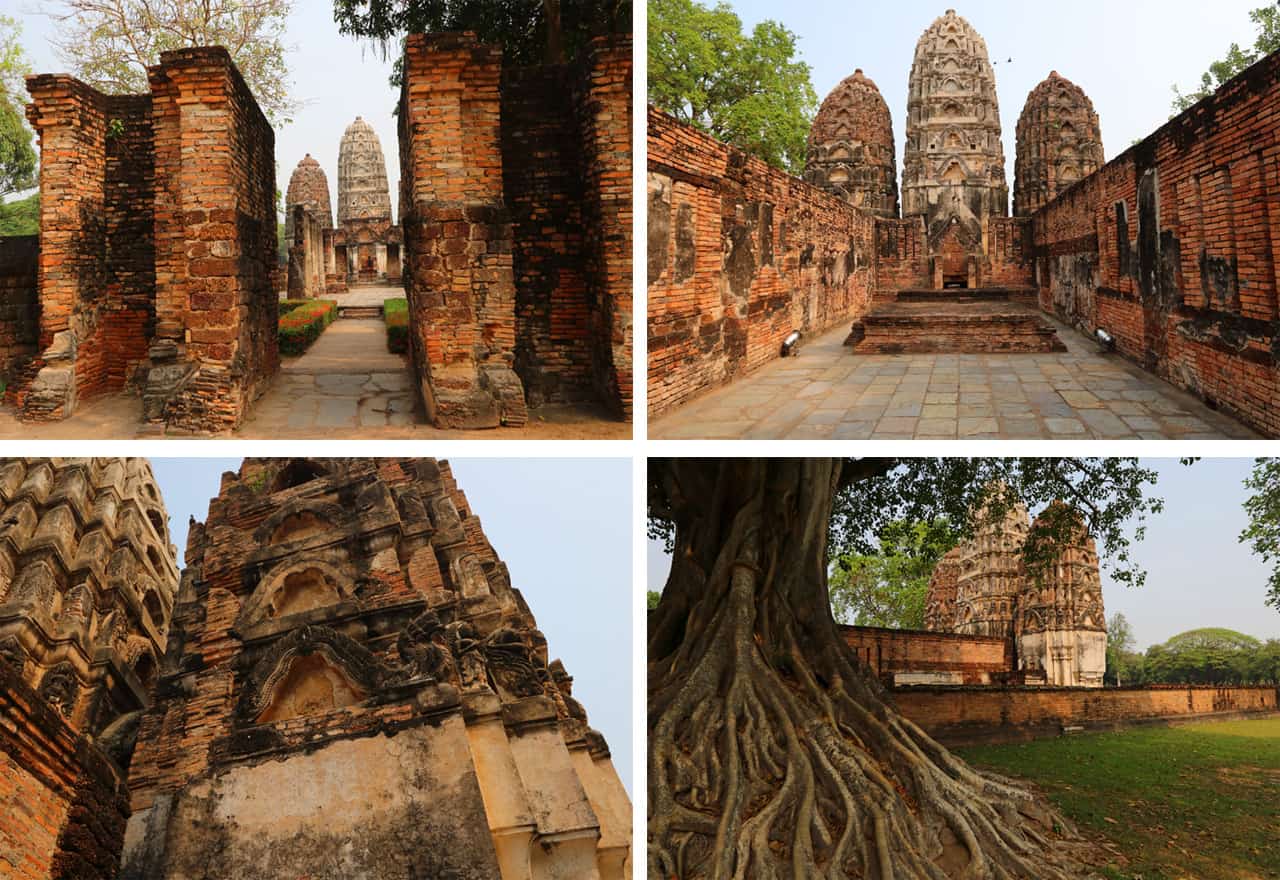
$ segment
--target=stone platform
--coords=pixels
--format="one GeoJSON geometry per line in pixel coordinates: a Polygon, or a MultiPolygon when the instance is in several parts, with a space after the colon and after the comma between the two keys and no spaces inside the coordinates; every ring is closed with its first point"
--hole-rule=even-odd
{"type": "Polygon", "coordinates": [[[903,290],[877,301],[870,313],[854,326],[850,339],[855,354],[1050,353],[1068,351],[1056,331],[1037,310],[1021,301],[1027,297],[1023,291],[1003,288],[971,290],[903,290]]]}

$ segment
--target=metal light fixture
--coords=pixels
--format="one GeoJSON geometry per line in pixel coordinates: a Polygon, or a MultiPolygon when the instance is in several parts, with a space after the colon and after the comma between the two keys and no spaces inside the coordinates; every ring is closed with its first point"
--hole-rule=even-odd
{"type": "Polygon", "coordinates": [[[801,332],[797,330],[792,332],[787,336],[782,345],[781,356],[784,357],[794,356],[801,340],[802,336],[801,332]]]}
{"type": "Polygon", "coordinates": [[[1094,334],[1094,338],[1105,351],[1114,351],[1116,346],[1116,341],[1114,337],[1103,328],[1097,328],[1094,334]]]}

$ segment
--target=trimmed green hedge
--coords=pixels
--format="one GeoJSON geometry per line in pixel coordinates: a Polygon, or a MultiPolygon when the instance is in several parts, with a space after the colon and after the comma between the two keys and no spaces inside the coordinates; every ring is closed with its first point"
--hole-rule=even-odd
{"type": "Polygon", "coordinates": [[[299,299],[293,300],[289,299],[277,300],[278,308],[278,317],[282,317],[297,308],[317,302],[316,300],[306,299],[299,299]]]}
{"type": "Polygon", "coordinates": [[[384,318],[386,326],[388,348],[390,352],[401,354],[408,353],[408,307],[406,298],[394,298],[384,301],[384,318]]]}
{"type": "Polygon", "coordinates": [[[337,301],[325,300],[310,300],[289,310],[280,317],[278,325],[279,347],[281,355],[302,355],[324,330],[337,316],[337,301]]]}

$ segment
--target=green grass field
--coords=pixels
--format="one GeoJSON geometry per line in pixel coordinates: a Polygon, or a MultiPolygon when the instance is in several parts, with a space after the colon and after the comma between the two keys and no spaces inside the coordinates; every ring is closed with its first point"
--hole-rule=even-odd
{"type": "Polygon", "coordinates": [[[1105,872],[1112,880],[1252,880],[1280,878],[1280,718],[1270,718],[1084,735],[1019,744],[958,749],[959,754],[975,765],[1035,783],[1088,836],[1107,839],[1124,858],[1116,858],[1105,872]]]}

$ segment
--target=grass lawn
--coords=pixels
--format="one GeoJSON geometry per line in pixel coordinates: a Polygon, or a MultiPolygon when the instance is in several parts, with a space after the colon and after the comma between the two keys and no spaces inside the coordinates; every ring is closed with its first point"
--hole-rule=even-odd
{"type": "Polygon", "coordinates": [[[1088,835],[1108,839],[1125,859],[1117,858],[1105,872],[1112,880],[1251,880],[1280,878],[1280,718],[1270,718],[1082,735],[1030,743],[958,749],[958,753],[973,764],[1035,783],[1088,835]]]}

